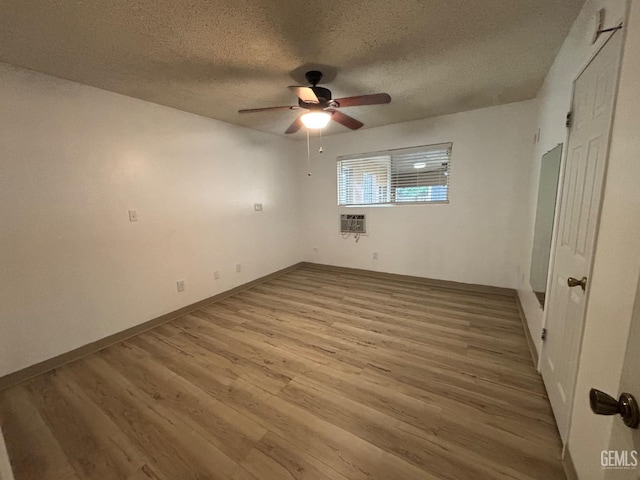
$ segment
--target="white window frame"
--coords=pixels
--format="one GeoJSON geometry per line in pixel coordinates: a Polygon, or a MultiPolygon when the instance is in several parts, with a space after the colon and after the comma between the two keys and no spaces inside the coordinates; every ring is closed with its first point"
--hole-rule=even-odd
{"type": "Polygon", "coordinates": [[[434,204],[448,204],[450,196],[450,175],[451,155],[453,143],[445,143],[342,156],[337,158],[337,196],[338,206],[359,206],[434,204]],[[406,190],[404,198],[399,200],[399,190],[406,190]]]}

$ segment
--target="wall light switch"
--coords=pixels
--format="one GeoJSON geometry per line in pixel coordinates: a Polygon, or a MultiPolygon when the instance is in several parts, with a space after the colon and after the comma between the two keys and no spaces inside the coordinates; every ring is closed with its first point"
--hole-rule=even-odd
{"type": "Polygon", "coordinates": [[[241,264],[237,264],[236,267],[236,272],[239,273],[241,272],[241,264]]]}
{"type": "Polygon", "coordinates": [[[185,284],[183,280],[179,281],[177,281],[177,291],[179,292],[183,292],[185,289],[185,284]]]}
{"type": "Polygon", "coordinates": [[[378,252],[373,252],[372,256],[373,260],[378,260],[378,252]]]}
{"type": "Polygon", "coordinates": [[[214,279],[217,280],[220,278],[220,272],[218,271],[214,271],[214,279]]]}
{"type": "Polygon", "coordinates": [[[258,212],[261,212],[263,210],[263,206],[262,203],[255,203],[254,206],[254,210],[258,212]]]}
{"type": "Polygon", "coordinates": [[[138,220],[137,210],[130,210],[128,212],[129,214],[129,218],[130,222],[137,222],[138,220]]]}

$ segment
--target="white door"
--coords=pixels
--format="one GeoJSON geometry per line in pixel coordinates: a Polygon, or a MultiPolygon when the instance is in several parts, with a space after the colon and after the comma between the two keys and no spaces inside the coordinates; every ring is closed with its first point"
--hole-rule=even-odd
{"type": "Polygon", "coordinates": [[[584,320],[594,246],[596,238],[613,111],[621,54],[622,34],[616,32],[608,41],[574,83],[572,119],[567,148],[551,279],[549,304],[545,326],[547,332],[541,355],[541,371],[561,437],[566,442],[575,385],[584,320]],[[586,276],[586,291],[580,286],[568,287],[569,276],[579,280],[586,276]]]}
{"type": "MultiPolygon", "coordinates": [[[[605,476],[606,480],[637,480],[640,476],[640,429],[632,429],[626,426],[620,417],[614,419],[609,448],[601,457],[601,466],[607,471],[605,476]]],[[[639,402],[640,400],[640,283],[639,283],[625,357],[619,392],[606,392],[617,399],[622,392],[630,393],[639,402]]]]}

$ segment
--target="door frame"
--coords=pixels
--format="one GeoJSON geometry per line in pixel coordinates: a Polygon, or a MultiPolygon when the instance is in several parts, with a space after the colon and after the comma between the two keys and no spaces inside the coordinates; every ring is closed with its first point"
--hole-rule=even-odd
{"type": "MultiPolygon", "coordinates": [[[[588,279],[592,279],[595,254],[597,249],[604,192],[606,187],[612,134],[614,126],[622,62],[626,37],[626,27],[629,14],[630,0],[626,0],[624,17],[617,20],[614,25],[622,25],[621,29],[609,33],[589,56],[583,67],[577,73],[572,80],[570,112],[574,111],[574,102],[576,82],[608,43],[616,34],[622,35],[621,45],[618,53],[618,67],[612,110],[612,120],[609,129],[609,139],[606,146],[606,151],[602,187],[602,191],[597,208],[598,212],[596,220],[594,244],[589,260],[588,279]]],[[[562,200],[565,184],[567,157],[570,147],[570,131],[568,127],[565,132],[565,138],[561,161],[559,181],[559,187],[557,193],[552,234],[551,252],[547,277],[547,291],[550,291],[555,271],[556,249],[558,238],[558,230],[563,207],[562,200]]],[[[564,458],[567,442],[571,428],[575,397],[575,388],[577,381],[584,337],[586,315],[589,307],[590,281],[585,294],[585,309],[581,320],[582,324],[577,355],[577,366],[572,383],[573,391],[568,414],[569,420],[564,435],[560,431],[563,442],[562,458],[564,458]]],[[[550,295],[546,295],[543,313],[543,328],[546,328],[548,320],[550,295]]],[[[546,345],[543,341],[536,369],[540,374],[546,345]]]]}

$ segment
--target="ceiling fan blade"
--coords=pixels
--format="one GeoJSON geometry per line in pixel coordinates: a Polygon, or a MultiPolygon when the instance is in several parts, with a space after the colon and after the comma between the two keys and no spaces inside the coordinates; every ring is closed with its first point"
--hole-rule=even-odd
{"type": "Polygon", "coordinates": [[[318,104],[319,100],[312,88],[308,87],[298,86],[290,86],[289,89],[293,90],[296,95],[304,102],[318,104]]]}
{"type": "Polygon", "coordinates": [[[302,128],[303,125],[300,116],[298,116],[285,132],[285,134],[291,134],[295,133],[302,128]]]}
{"type": "Polygon", "coordinates": [[[389,94],[385,93],[380,93],[376,94],[364,95],[350,97],[346,97],[333,100],[339,104],[339,107],[349,107],[366,105],[387,104],[391,102],[391,98],[389,94]]]}
{"type": "Polygon", "coordinates": [[[249,113],[266,111],[289,110],[296,110],[301,108],[298,106],[277,106],[275,107],[269,107],[250,109],[243,109],[238,111],[238,113],[249,113]]]}
{"type": "Polygon", "coordinates": [[[331,119],[345,126],[350,129],[355,130],[361,128],[364,124],[356,119],[341,112],[333,109],[329,109],[325,111],[332,113],[331,119]]]}

